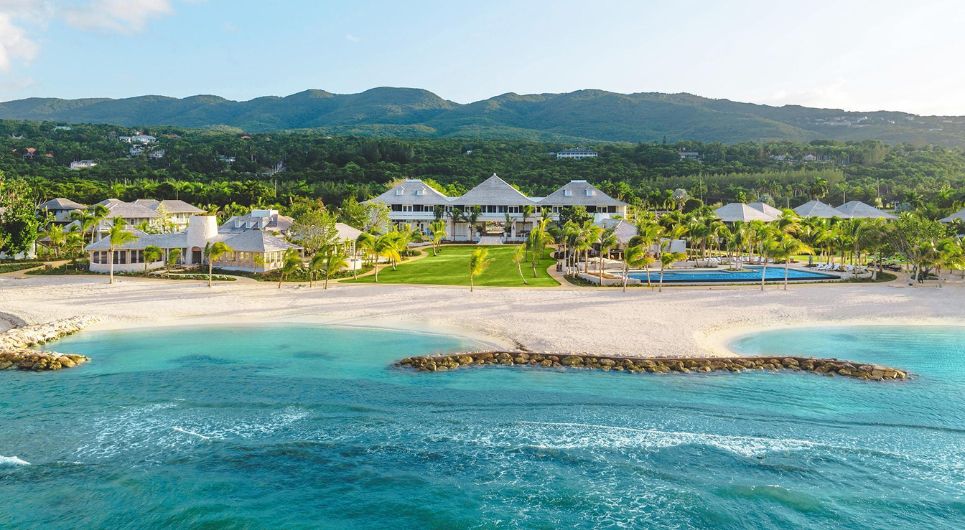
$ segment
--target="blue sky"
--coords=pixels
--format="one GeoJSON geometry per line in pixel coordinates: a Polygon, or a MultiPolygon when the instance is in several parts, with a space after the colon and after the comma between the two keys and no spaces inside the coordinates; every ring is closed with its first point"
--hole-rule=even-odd
{"type": "Polygon", "coordinates": [[[506,93],[562,92],[588,87],[623,92],[689,92],[704,96],[779,105],[789,103],[856,110],[902,110],[916,113],[965,115],[965,71],[960,64],[965,45],[965,3],[946,1],[833,1],[788,2],[746,1],[720,2],[578,1],[492,1],[471,3],[432,1],[380,2],[213,0],[0,0],[0,101],[33,96],[67,97],[124,97],[147,94],[171,95],[216,94],[232,99],[248,99],[263,95],[285,95],[313,87],[346,94],[377,86],[423,87],[453,101],[466,102],[506,93]]]}

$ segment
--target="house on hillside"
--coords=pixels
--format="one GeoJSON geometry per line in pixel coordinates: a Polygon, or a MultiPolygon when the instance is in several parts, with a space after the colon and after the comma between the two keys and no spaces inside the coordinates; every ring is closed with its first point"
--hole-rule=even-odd
{"type": "Polygon", "coordinates": [[[69,166],[69,170],[78,170],[89,169],[98,165],[94,160],[80,160],[78,161],[72,161],[69,166]]]}
{"type": "Polygon", "coordinates": [[[681,161],[687,160],[696,161],[700,161],[700,153],[697,151],[686,150],[680,149],[682,150],[678,150],[678,156],[681,161]]]}
{"type": "Polygon", "coordinates": [[[71,217],[73,212],[84,210],[87,206],[65,198],[53,198],[39,205],[38,210],[42,216],[51,215],[54,223],[62,224],[66,224],[72,221],[71,217]]]}
{"type": "Polygon", "coordinates": [[[582,159],[598,157],[598,153],[593,150],[581,147],[577,148],[571,148],[555,153],[557,160],[566,159],[582,159]]]}

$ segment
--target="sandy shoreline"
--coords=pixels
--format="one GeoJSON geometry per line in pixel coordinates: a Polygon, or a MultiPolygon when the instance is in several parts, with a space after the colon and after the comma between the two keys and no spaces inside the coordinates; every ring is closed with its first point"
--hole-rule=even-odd
{"type": "Polygon", "coordinates": [[[465,288],[376,284],[334,285],[327,290],[286,284],[280,291],[274,284],[257,282],[226,282],[209,289],[203,282],[121,278],[112,286],[102,276],[37,276],[22,278],[0,275],[0,311],[36,323],[80,315],[95,315],[101,320],[93,329],[114,330],[144,327],[284,324],[288,323],[376,327],[456,335],[468,338],[481,349],[526,347],[532,351],[634,356],[729,356],[727,344],[737,336],[757,330],[802,325],[889,324],[942,324],[965,325],[965,285],[960,281],[949,282],[945,288],[908,287],[906,283],[796,285],[786,292],[775,286],[762,293],[756,287],[696,288],[670,288],[659,294],[643,288],[629,290],[565,287],[550,289],[482,288],[471,294],[465,288]]]}

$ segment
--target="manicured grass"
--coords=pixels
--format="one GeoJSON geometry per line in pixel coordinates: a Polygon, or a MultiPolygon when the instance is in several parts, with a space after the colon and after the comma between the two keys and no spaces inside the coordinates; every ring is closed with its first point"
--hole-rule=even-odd
{"type": "MultiPolygon", "coordinates": [[[[394,272],[389,266],[379,271],[379,283],[435,284],[440,285],[469,285],[468,270],[469,256],[479,245],[451,245],[442,247],[438,256],[432,256],[431,249],[425,249],[427,257],[400,263],[394,272]]],[[[512,260],[514,245],[487,246],[491,263],[486,271],[476,278],[475,286],[519,287],[524,285],[512,260]]],[[[547,274],[547,268],[554,264],[554,259],[547,257],[542,259],[537,269],[537,277],[533,278],[532,269],[529,263],[523,263],[523,272],[529,286],[555,286],[559,283],[547,274]]],[[[342,283],[356,282],[375,283],[374,274],[354,280],[342,280],[342,283]]]]}

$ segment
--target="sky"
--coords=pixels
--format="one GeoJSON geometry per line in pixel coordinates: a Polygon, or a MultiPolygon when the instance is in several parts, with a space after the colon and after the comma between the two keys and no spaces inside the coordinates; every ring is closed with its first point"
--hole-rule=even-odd
{"type": "Polygon", "coordinates": [[[186,0],[0,0],[0,101],[32,97],[127,97],[150,94],[180,97],[209,93],[240,101],[266,95],[286,95],[311,88],[349,94],[380,86],[421,87],[460,104],[506,93],[548,93],[591,88],[622,92],[687,92],[702,96],[776,105],[792,104],[863,111],[895,110],[924,114],[965,115],[965,69],[961,65],[965,42],[965,2],[931,0],[905,1],[815,0],[792,2],[746,0],[718,1],[585,0],[460,2],[456,1],[186,0]]]}

